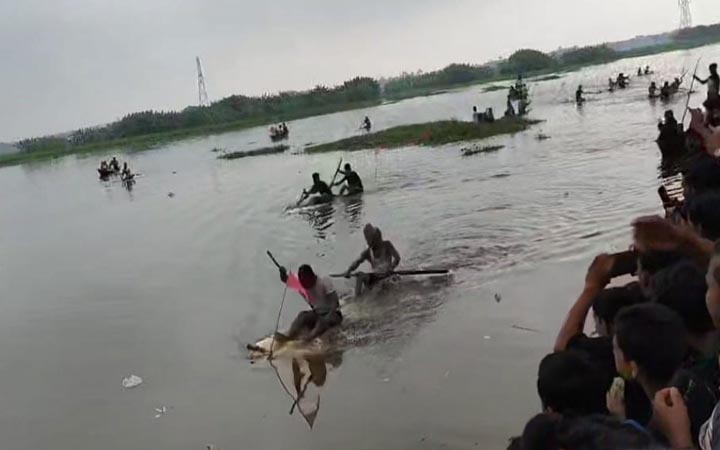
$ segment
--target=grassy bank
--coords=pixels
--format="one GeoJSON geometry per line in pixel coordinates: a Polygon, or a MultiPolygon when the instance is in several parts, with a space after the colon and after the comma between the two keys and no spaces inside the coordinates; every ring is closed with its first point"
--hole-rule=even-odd
{"type": "Polygon", "coordinates": [[[97,152],[105,152],[115,149],[122,151],[140,151],[149,149],[175,141],[240,130],[280,122],[284,122],[343,111],[373,107],[380,104],[381,100],[351,103],[340,105],[330,105],[272,118],[266,117],[221,124],[210,125],[167,132],[136,136],[128,138],[80,145],[65,144],[60,146],[54,145],[29,151],[21,151],[16,153],[0,155],[0,167],[61,157],[76,154],[85,154],[97,152]]]}
{"type": "Polygon", "coordinates": [[[441,121],[395,127],[375,133],[358,136],[325,144],[310,146],[305,149],[305,153],[313,153],[333,151],[351,151],[376,148],[394,148],[408,146],[436,146],[456,142],[483,139],[498,135],[511,134],[526,130],[530,126],[541,121],[516,118],[503,118],[491,123],[478,125],[471,122],[449,121],[441,121]]]}
{"type": "Polygon", "coordinates": [[[244,151],[239,151],[228,153],[218,156],[218,159],[222,159],[229,160],[262,155],[282,153],[289,149],[289,146],[285,145],[278,145],[276,146],[266,147],[254,150],[244,151]]]}

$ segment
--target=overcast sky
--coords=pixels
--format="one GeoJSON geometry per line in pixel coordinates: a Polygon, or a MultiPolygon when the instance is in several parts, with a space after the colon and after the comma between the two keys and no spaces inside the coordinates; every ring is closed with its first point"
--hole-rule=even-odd
{"type": "MultiPolygon", "coordinates": [[[[239,0],[0,0],[0,142],[113,121],[128,112],[150,109],[177,109],[198,102],[194,56],[202,57],[210,100],[236,93],[251,94],[334,84],[356,75],[387,76],[406,71],[438,69],[452,62],[481,63],[526,47],[551,50],[561,46],[591,44],[674,29],[679,21],[677,0],[239,0]]],[[[720,22],[719,0],[693,0],[692,11],[695,24],[720,22]]]]}

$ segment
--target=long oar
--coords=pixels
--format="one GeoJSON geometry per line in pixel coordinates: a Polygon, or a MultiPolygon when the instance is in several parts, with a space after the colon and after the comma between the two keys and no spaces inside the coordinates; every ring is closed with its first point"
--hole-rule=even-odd
{"type": "Polygon", "coordinates": [[[695,81],[696,74],[700,64],[701,58],[698,58],[691,82],[690,88],[689,88],[688,92],[687,99],[683,114],[682,119],[680,123],[684,126],[684,123],[688,109],[689,104],[693,86],[695,81]]]}
{"type": "MultiPolygon", "coordinates": [[[[269,352],[268,359],[272,359],[274,343],[278,332],[281,315],[283,309],[287,291],[287,283],[284,288],[281,304],[278,313],[275,330],[272,339],[269,352]]],[[[272,261],[278,269],[281,269],[282,267],[277,261],[268,249],[267,254],[272,261]]]]}
{"type": "Polygon", "coordinates": [[[340,170],[342,163],[342,158],[340,158],[339,162],[333,177],[329,186],[332,190],[332,188],[335,182],[337,176],[340,170]]]}
{"type": "MultiPolygon", "coordinates": [[[[446,269],[439,269],[437,270],[403,270],[386,272],[381,274],[382,275],[392,276],[393,275],[405,276],[428,275],[445,275],[451,272],[446,269]]],[[[330,277],[337,278],[342,278],[346,276],[345,274],[331,274],[330,277]]],[[[361,273],[355,273],[350,276],[359,276],[361,273]]]]}

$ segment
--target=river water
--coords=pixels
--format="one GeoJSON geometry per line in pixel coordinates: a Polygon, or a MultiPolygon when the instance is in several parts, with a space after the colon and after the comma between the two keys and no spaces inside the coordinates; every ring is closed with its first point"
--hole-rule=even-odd
{"type": "MultiPolygon", "coordinates": [[[[659,183],[655,124],[667,106],[679,115],[686,99],[681,95],[666,105],[646,100],[648,78],[634,79],[629,90],[591,95],[582,109],[574,106],[574,90],[581,82],[587,91],[604,91],[610,74],[634,73],[639,65],[651,64],[658,82],[692,68],[700,55],[705,63],[720,58],[720,45],[597,66],[532,85],[532,116],[546,121],[523,133],[489,140],[506,147],[494,153],[460,157],[461,145],[313,155],[296,154],[305,144],[326,142],[355,134],[363,115],[370,115],[376,130],[402,124],[450,118],[468,119],[473,105],[503,111],[505,91],[482,94],[479,87],[289,123],[291,153],[221,162],[210,149],[243,150],[270,145],[264,127],[174,143],[152,151],[117,155],[142,175],[130,192],[117,182],[99,182],[94,172],[104,155],[80,156],[0,169],[0,311],[0,430],[4,447],[16,450],[161,449],[329,449],[341,446],[358,449],[504,448],[507,438],[522,431],[525,420],[540,409],[534,385],[538,361],[549,351],[562,318],[582,286],[585,268],[597,252],[621,250],[629,243],[629,222],[633,216],[661,211],[655,191],[659,183]],[[267,362],[248,363],[244,345],[273,331],[283,290],[275,269],[264,253],[269,249],[289,268],[308,261],[321,273],[342,272],[363,248],[362,227],[367,221],[378,225],[401,252],[404,267],[446,267],[455,271],[450,281],[408,281],[375,298],[345,305],[348,346],[320,364],[323,382],[311,383],[300,406],[309,420],[302,417],[267,362]],[[328,208],[285,212],[315,170],[330,179],[340,157],[354,165],[367,189],[360,201],[339,201],[328,208]],[[132,373],[144,378],[143,386],[123,390],[121,380],[132,373]],[[156,419],[156,407],[168,410],[156,419]]],[[[297,296],[288,294],[280,325],[285,329],[303,304],[297,296]]],[[[279,361],[277,371],[291,394],[295,394],[289,361],[279,361]]],[[[341,293],[350,294],[350,282],[336,282],[341,293]]]]}

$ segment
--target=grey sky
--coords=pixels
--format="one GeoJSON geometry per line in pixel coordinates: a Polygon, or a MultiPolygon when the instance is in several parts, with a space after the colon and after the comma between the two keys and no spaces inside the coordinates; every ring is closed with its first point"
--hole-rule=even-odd
{"type": "MultiPolygon", "coordinates": [[[[561,46],[596,43],[669,30],[678,24],[677,0],[196,0],[1,0],[0,5],[0,43],[2,98],[0,102],[0,142],[112,121],[129,112],[148,109],[178,109],[197,101],[194,56],[202,57],[210,99],[216,99],[235,93],[254,94],[289,89],[304,89],[320,83],[330,85],[356,75],[394,75],[406,70],[432,70],[453,62],[484,62],[525,46],[549,50],[561,46]]],[[[720,22],[720,8],[715,0],[693,0],[694,23],[720,22]]]]}

